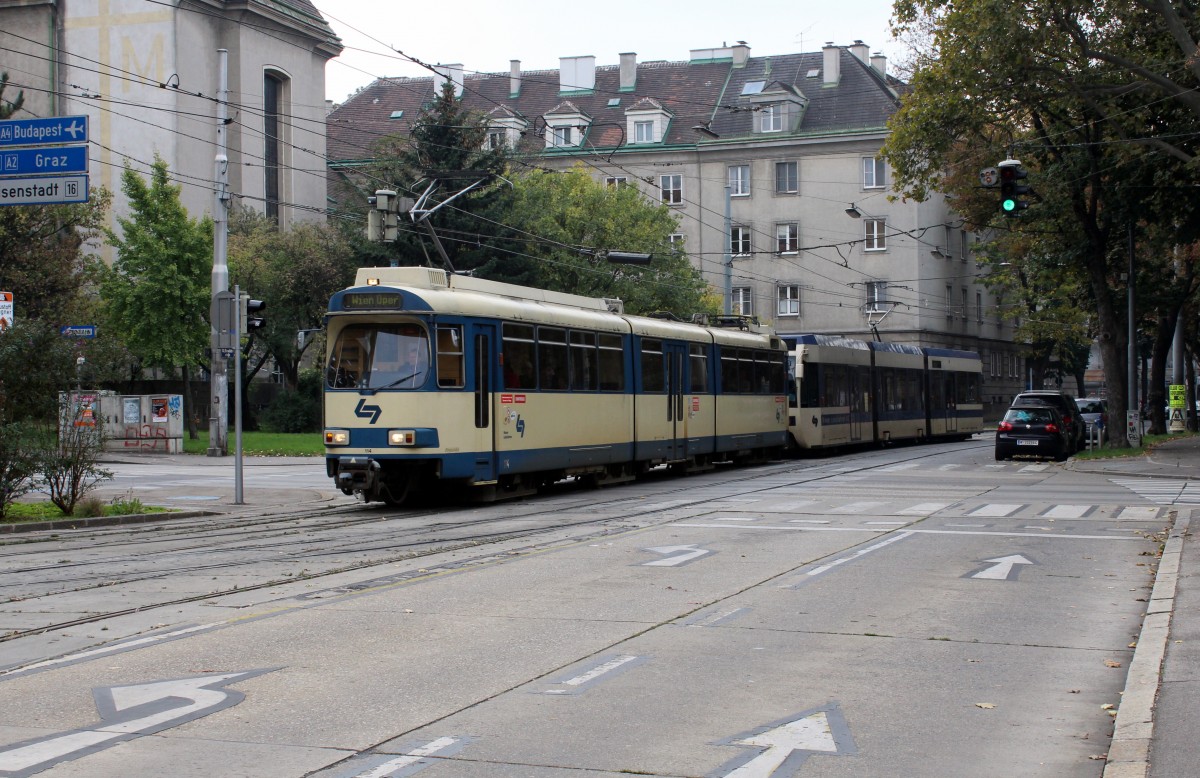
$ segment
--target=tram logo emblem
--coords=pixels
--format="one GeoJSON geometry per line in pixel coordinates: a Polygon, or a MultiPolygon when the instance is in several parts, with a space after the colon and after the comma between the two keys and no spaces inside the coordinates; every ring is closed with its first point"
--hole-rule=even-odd
{"type": "Polygon", "coordinates": [[[370,418],[370,424],[375,424],[381,414],[382,410],[380,406],[376,405],[366,405],[366,400],[364,398],[359,400],[354,412],[357,417],[362,418],[370,418]]]}

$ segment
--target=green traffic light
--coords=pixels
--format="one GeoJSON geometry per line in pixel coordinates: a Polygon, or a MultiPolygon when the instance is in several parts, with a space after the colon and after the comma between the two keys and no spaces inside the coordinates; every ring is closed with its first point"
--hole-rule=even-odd
{"type": "Polygon", "coordinates": [[[1004,199],[1001,204],[1002,210],[1009,213],[1014,211],[1016,208],[1016,201],[1012,199],[1004,199]]]}

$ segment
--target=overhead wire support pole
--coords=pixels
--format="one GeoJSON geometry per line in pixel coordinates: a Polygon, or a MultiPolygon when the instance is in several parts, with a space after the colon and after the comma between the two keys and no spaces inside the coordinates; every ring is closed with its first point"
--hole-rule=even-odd
{"type": "MultiPolygon", "coordinates": [[[[220,293],[227,292],[229,279],[227,260],[228,211],[229,207],[227,142],[226,133],[228,122],[228,50],[218,48],[219,70],[219,82],[217,96],[217,152],[215,158],[215,200],[213,208],[214,234],[213,264],[211,278],[211,290],[214,303],[220,293]]],[[[224,456],[228,454],[227,428],[228,424],[228,380],[226,360],[221,347],[218,321],[212,321],[211,326],[209,433],[208,456],[224,456]]]]}

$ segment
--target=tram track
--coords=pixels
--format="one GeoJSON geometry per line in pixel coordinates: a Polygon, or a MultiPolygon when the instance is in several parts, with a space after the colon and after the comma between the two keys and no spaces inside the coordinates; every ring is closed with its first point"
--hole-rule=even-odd
{"type": "MultiPolygon", "coordinates": [[[[711,504],[711,497],[677,498],[695,490],[696,477],[641,481],[651,486],[651,493],[621,494],[619,490],[585,490],[566,483],[550,490],[541,508],[542,498],[485,506],[497,515],[472,516],[481,506],[454,506],[415,511],[349,506],[331,511],[302,511],[247,520],[223,520],[218,527],[193,526],[179,531],[123,528],[123,538],[108,536],[98,544],[90,534],[59,541],[55,548],[37,552],[44,559],[11,568],[2,565],[30,553],[30,547],[10,547],[0,554],[0,609],[47,613],[46,622],[0,634],[0,643],[151,611],[330,578],[465,549],[476,549],[516,540],[545,538],[545,544],[562,542],[562,533],[586,530],[572,539],[606,535],[630,520],[652,525],[654,512],[680,512],[711,504]],[[240,575],[263,563],[268,552],[271,568],[257,581],[244,581],[228,588],[170,596],[124,608],[109,608],[68,619],[54,619],[60,601],[101,589],[128,589],[177,576],[240,575]],[[63,557],[86,551],[102,553],[67,564],[79,575],[64,574],[63,557]],[[646,497],[670,500],[670,507],[647,511],[646,497]],[[157,548],[117,551],[149,542],[157,548]],[[358,532],[379,524],[366,539],[358,532]],[[432,517],[436,521],[414,524],[412,519],[432,517]],[[276,571],[279,566],[300,566],[300,570],[276,571]],[[535,524],[521,527],[505,526],[515,521],[535,524]],[[597,493],[608,497],[597,507],[597,493]]],[[[706,474],[706,486],[729,485],[729,498],[743,497],[763,490],[812,483],[892,465],[898,460],[888,454],[893,448],[847,469],[845,459],[793,460],[706,474]],[[772,473],[796,475],[793,481],[738,490],[737,484],[772,473]]],[[[907,461],[945,454],[945,446],[934,449],[903,448],[907,461]]],[[[657,523],[678,520],[673,514],[657,523]]]]}

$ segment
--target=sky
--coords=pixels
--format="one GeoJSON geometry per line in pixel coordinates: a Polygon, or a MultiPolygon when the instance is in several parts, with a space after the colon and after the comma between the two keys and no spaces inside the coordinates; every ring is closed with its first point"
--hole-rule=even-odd
{"type": "Polygon", "coordinates": [[[509,60],[519,59],[523,71],[559,68],[559,57],[595,55],[597,66],[618,65],[620,52],[635,52],[639,63],[652,60],[687,61],[691,49],[716,48],[743,40],[751,46],[751,57],[817,51],[828,41],[845,46],[858,39],[895,61],[903,51],[890,37],[891,0],[751,0],[744,5],[728,0],[691,0],[685,3],[662,0],[609,0],[605,3],[561,4],[523,0],[447,0],[419,3],[385,3],[363,0],[312,0],[342,41],[345,51],[326,66],[326,98],[338,103],[379,76],[429,77],[431,72],[396,53],[430,64],[462,63],[469,72],[509,73],[509,60]]]}

